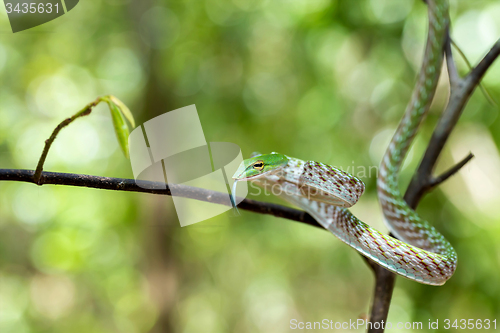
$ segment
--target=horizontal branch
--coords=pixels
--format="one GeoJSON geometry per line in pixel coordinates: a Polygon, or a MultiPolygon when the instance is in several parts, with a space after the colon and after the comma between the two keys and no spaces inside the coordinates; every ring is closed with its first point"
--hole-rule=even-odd
{"type": "MultiPolygon", "coordinates": [[[[228,199],[228,194],[184,185],[170,184],[166,184],[162,182],[140,181],[147,188],[139,187],[134,179],[113,178],[80,174],[76,174],[52,172],[43,172],[40,179],[40,185],[62,185],[118,191],[137,192],[161,195],[172,195],[171,189],[175,189],[176,196],[188,198],[213,203],[227,205],[228,199]]],[[[238,208],[256,213],[270,215],[322,228],[307,212],[281,205],[248,199],[244,199],[238,206],[238,208]]],[[[35,170],[10,169],[0,169],[0,181],[16,181],[37,184],[33,179],[35,170]]]]}

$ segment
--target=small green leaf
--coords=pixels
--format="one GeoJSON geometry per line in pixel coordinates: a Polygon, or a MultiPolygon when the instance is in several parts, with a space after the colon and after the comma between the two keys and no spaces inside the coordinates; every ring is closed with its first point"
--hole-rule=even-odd
{"type": "Polygon", "coordinates": [[[135,121],[131,112],[127,106],[120,100],[114,96],[113,95],[109,95],[109,100],[110,100],[116,105],[117,105],[121,112],[130,123],[131,124],[134,129],[135,127],[135,121]]]}
{"type": "Polygon", "coordinates": [[[114,101],[110,99],[104,99],[109,106],[114,127],[117,138],[122,150],[127,158],[129,158],[128,142],[129,130],[124,117],[118,105],[114,103],[114,101]]]}

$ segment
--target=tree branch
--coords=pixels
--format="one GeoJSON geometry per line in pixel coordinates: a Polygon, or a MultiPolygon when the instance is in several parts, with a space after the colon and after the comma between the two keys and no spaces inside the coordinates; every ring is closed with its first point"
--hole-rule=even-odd
{"type": "MultiPolygon", "coordinates": [[[[38,185],[62,185],[119,191],[137,192],[172,196],[171,189],[175,187],[175,192],[177,196],[218,204],[222,204],[226,205],[228,200],[228,194],[189,186],[172,184],[167,184],[160,182],[141,181],[142,184],[147,185],[148,188],[144,188],[137,185],[135,179],[126,179],[77,174],[50,172],[42,172],[40,180],[38,185]]],[[[292,208],[276,204],[247,199],[244,199],[238,206],[238,208],[256,213],[270,215],[310,225],[316,227],[323,228],[306,212],[292,208]]],[[[0,169],[0,181],[16,181],[37,184],[33,177],[35,170],[7,169],[0,169]]]]}
{"type": "MultiPolygon", "coordinates": [[[[75,174],[48,172],[43,172],[43,164],[47,156],[49,148],[60,130],[79,117],[89,114],[96,102],[92,102],[74,116],[65,120],[57,126],[51,136],[47,141],[36,170],[0,169],[0,181],[18,181],[32,183],[39,185],[48,184],[73,186],[122,191],[138,192],[165,195],[171,195],[170,189],[175,186],[179,196],[219,204],[226,204],[228,194],[180,185],[149,182],[148,189],[137,186],[135,180],[75,174]]],[[[468,156],[454,167],[440,176],[432,178],[432,171],[448,137],[455,126],[470,96],[489,67],[500,54],[500,39],[490,51],[465,79],[460,79],[456,89],[452,90],[448,106],[438,122],[425,154],[405,194],[405,200],[414,209],[423,195],[432,188],[449,178],[471,159],[472,155],[468,156]]],[[[372,322],[386,322],[396,276],[370,260],[366,259],[376,276],[376,282],[370,320],[372,322]]],[[[271,215],[322,228],[307,212],[275,204],[246,199],[239,204],[239,208],[261,214],[271,215]]],[[[369,332],[383,332],[383,330],[369,330],[369,332]]]]}
{"type": "Polygon", "coordinates": [[[373,263],[377,266],[373,270],[375,275],[376,281],[374,288],[374,294],[371,307],[370,322],[373,326],[368,328],[368,333],[383,333],[389,310],[395,284],[396,274],[392,273],[376,263],[373,263]],[[375,328],[374,323],[380,323],[379,328],[375,328]]]}

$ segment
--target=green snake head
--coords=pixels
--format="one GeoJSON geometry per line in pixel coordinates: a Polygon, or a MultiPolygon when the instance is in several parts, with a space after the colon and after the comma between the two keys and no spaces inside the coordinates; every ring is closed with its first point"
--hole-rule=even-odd
{"type": "Polygon", "coordinates": [[[232,178],[238,181],[243,180],[250,180],[259,177],[283,167],[288,163],[288,157],[282,154],[274,153],[270,153],[272,154],[257,155],[243,161],[240,165],[235,173],[232,178]]]}
{"type": "Polygon", "coordinates": [[[232,178],[235,179],[232,190],[232,195],[230,196],[231,202],[237,214],[239,214],[236,204],[236,186],[238,181],[258,178],[266,174],[277,170],[285,166],[288,162],[288,157],[282,154],[275,153],[267,154],[258,154],[254,153],[251,158],[244,160],[240,165],[232,178]]]}

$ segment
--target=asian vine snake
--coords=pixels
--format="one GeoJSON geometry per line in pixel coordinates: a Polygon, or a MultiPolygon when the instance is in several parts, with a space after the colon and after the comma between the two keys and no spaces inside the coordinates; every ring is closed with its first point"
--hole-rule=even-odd
{"type": "Polygon", "coordinates": [[[383,234],[357,219],[347,208],[356,203],[364,190],[364,184],[358,179],[340,170],[321,163],[300,160],[276,153],[255,156],[242,162],[233,178],[237,181],[243,180],[252,181],[261,186],[271,188],[276,185],[281,186],[281,196],[309,213],[324,227],[344,242],[390,271],[421,283],[433,285],[443,285],[455,271],[457,260],[456,252],[448,241],[432,226],[407,205],[398,188],[398,179],[403,160],[416,133],[431,104],[441,69],[443,58],[443,47],[449,21],[447,0],[427,0],[429,19],[428,37],[423,62],[411,100],[382,160],[377,181],[378,195],[387,225],[391,231],[399,240],[383,234]]]}

